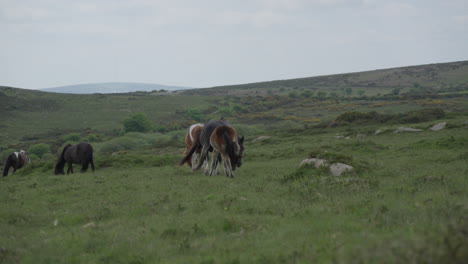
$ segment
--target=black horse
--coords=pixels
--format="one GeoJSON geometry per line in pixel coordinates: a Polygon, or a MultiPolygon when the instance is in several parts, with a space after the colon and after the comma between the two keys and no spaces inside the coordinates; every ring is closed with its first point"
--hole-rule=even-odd
{"type": "Polygon", "coordinates": [[[9,155],[8,156],[5,165],[3,176],[7,176],[9,172],[10,167],[13,167],[13,173],[18,169],[30,163],[30,159],[28,155],[24,150],[20,150],[19,152],[14,152],[9,155]]]}
{"type": "Polygon", "coordinates": [[[65,174],[64,169],[65,163],[69,164],[68,165],[67,174],[73,173],[73,169],[72,164],[81,164],[81,172],[86,172],[90,163],[93,172],[94,171],[93,150],[92,146],[89,143],[83,142],[76,145],[67,144],[64,148],[62,152],[58,159],[55,169],[55,174],[57,175],[61,174],[65,174]]]}

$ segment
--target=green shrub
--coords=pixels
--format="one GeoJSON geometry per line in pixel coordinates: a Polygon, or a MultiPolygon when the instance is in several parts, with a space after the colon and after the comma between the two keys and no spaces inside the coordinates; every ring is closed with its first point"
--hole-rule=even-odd
{"type": "Polygon", "coordinates": [[[51,151],[50,146],[47,144],[43,143],[39,143],[31,146],[28,151],[29,154],[33,154],[37,156],[39,158],[41,158],[44,154],[52,152],[51,151]]]}
{"type": "Polygon", "coordinates": [[[65,135],[63,138],[64,141],[69,142],[79,142],[81,139],[81,137],[80,133],[72,133],[65,135]]]}
{"type": "Polygon", "coordinates": [[[3,151],[0,154],[0,163],[2,163],[3,164],[8,156],[10,154],[16,151],[15,149],[7,149],[3,151]]]}
{"type": "Polygon", "coordinates": [[[203,122],[204,120],[204,119],[203,115],[201,111],[197,109],[190,109],[192,110],[187,110],[187,112],[185,114],[185,118],[189,120],[192,120],[198,122],[203,122]]]}
{"type": "Polygon", "coordinates": [[[145,114],[141,113],[135,113],[123,121],[123,129],[124,133],[131,132],[149,132],[152,128],[151,122],[149,120],[145,114]]]}
{"type": "MultiPolygon", "coordinates": [[[[48,153],[44,154],[41,158],[42,161],[51,161],[49,160],[55,161],[56,157],[52,154],[51,153],[48,153]]],[[[32,157],[31,160],[33,160],[32,157]]]]}
{"type": "Polygon", "coordinates": [[[88,142],[100,142],[102,141],[102,137],[100,135],[94,134],[90,134],[84,139],[88,142]]]}

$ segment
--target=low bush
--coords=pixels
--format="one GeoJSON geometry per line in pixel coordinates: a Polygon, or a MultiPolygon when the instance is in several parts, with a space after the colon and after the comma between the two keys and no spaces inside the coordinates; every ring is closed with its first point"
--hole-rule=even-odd
{"type": "Polygon", "coordinates": [[[80,133],[70,133],[66,135],[63,138],[64,141],[67,142],[79,142],[81,140],[81,136],[80,133]]]}
{"type": "Polygon", "coordinates": [[[45,154],[51,152],[50,146],[47,144],[43,143],[39,143],[31,146],[28,151],[29,154],[33,154],[40,158],[45,154]]]}

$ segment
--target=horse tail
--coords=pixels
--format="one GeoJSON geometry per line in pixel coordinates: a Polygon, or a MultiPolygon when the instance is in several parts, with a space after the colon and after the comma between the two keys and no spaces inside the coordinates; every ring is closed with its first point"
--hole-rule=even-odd
{"type": "Polygon", "coordinates": [[[204,162],[207,158],[210,147],[211,146],[209,142],[207,142],[202,148],[198,162],[195,168],[191,169],[194,170],[198,170],[203,166],[204,162]]]}
{"type": "Polygon", "coordinates": [[[94,165],[93,150],[91,146],[91,150],[89,162],[91,166],[92,171],[94,172],[95,169],[94,165]]]}
{"type": "Polygon", "coordinates": [[[195,142],[194,143],[189,151],[184,157],[178,164],[181,166],[190,160],[193,154],[200,146],[200,141],[198,140],[195,142]]]}
{"type": "Polygon", "coordinates": [[[10,154],[7,158],[3,174],[3,176],[7,176],[10,168],[12,165],[12,157],[10,154]]]}

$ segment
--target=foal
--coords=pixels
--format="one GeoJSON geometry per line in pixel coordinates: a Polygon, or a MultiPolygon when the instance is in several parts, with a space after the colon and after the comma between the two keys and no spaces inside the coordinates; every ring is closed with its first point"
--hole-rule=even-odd
{"type": "MultiPolygon", "coordinates": [[[[185,142],[185,148],[184,155],[185,157],[189,153],[191,148],[199,143],[200,139],[200,136],[203,129],[204,125],[199,123],[200,124],[195,124],[191,125],[185,137],[184,144],[185,142]]],[[[197,164],[199,155],[201,151],[201,148],[197,148],[191,157],[191,159],[186,160],[185,163],[191,167],[193,169],[196,164],[197,164]]],[[[208,163],[205,161],[203,165],[204,168],[207,169],[208,163]]]]}

